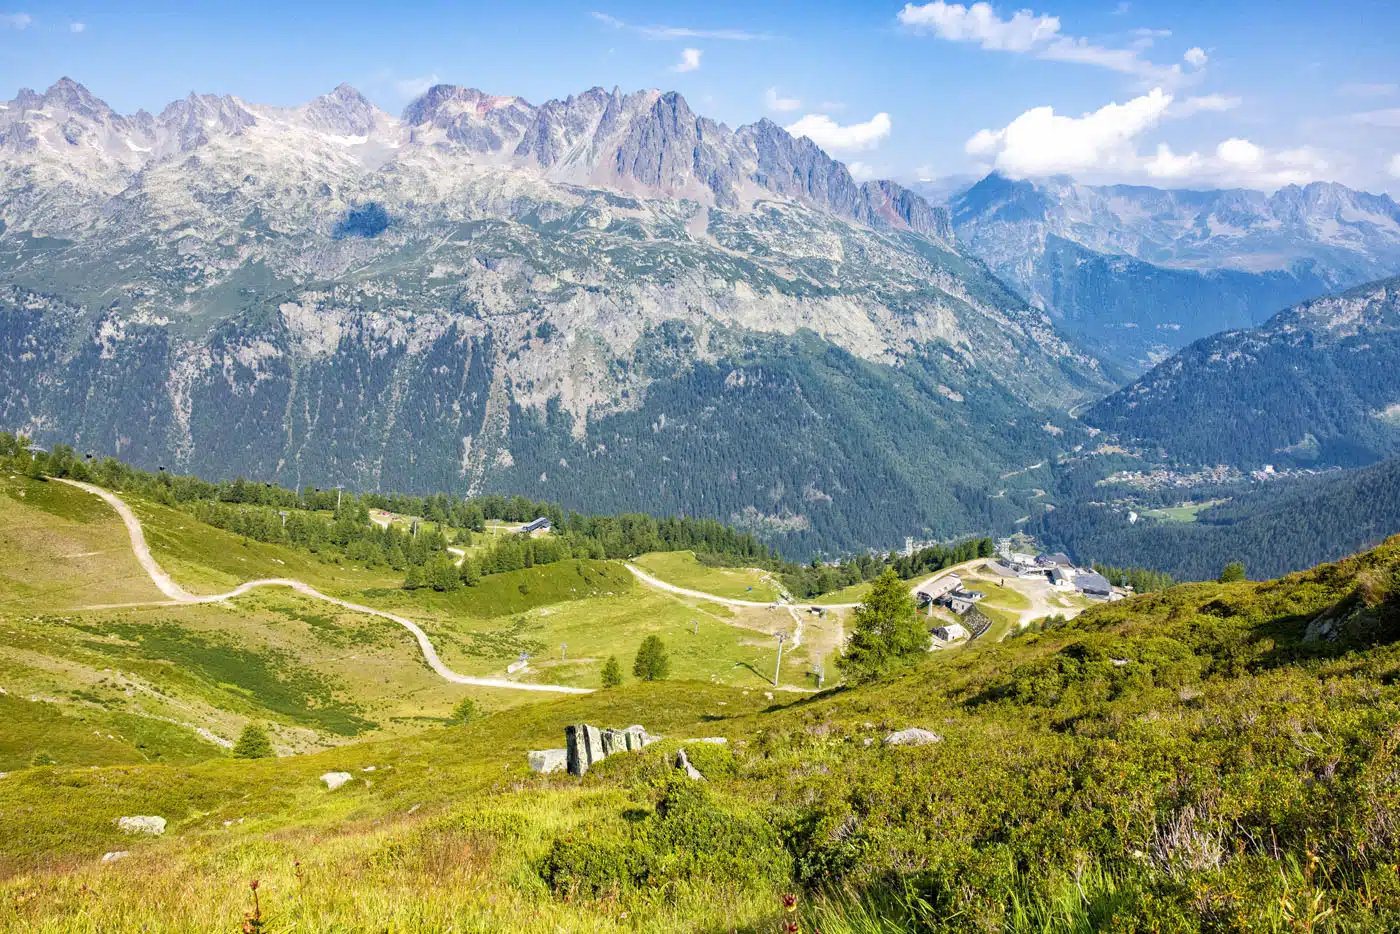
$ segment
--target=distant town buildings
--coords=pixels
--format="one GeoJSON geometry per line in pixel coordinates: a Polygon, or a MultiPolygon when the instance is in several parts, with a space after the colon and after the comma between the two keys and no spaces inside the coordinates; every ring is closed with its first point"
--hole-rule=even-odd
{"type": "Polygon", "coordinates": [[[944,606],[961,616],[986,596],[983,592],[967,590],[961,578],[955,574],[947,574],[931,583],[917,593],[917,599],[920,607],[944,606]]]}
{"type": "Polygon", "coordinates": [[[996,560],[987,565],[1001,577],[1014,577],[1023,579],[1040,578],[1046,580],[1054,589],[1065,592],[1078,592],[1091,599],[1114,600],[1126,596],[1129,591],[1124,588],[1116,588],[1104,577],[1091,569],[1076,566],[1070,557],[1064,553],[1038,554],[1016,549],[1026,547],[1025,535],[1019,540],[1005,539],[998,543],[996,560]]]}

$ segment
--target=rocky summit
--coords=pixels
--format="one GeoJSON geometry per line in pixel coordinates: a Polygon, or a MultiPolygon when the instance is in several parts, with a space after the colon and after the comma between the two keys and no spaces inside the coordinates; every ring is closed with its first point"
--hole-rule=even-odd
{"type": "Polygon", "coordinates": [[[846,166],[768,120],[734,129],[695,114],[678,93],[592,90],[542,104],[451,85],[434,86],[394,118],[347,85],[297,108],[262,107],[233,96],[191,95],[153,114],[120,115],[80,85],[65,78],[42,94],[23,89],[0,112],[0,426],[144,465],[305,485],[468,493],[502,489],[594,510],[642,509],[718,517],[806,549],[900,542],[906,534],[948,536],[1022,514],[1014,496],[991,502],[970,490],[1076,442],[1081,433],[1062,411],[1109,388],[1095,360],[1058,333],[1049,316],[1009,291],[953,237],[949,213],[891,181],[855,182],[846,166]]]}

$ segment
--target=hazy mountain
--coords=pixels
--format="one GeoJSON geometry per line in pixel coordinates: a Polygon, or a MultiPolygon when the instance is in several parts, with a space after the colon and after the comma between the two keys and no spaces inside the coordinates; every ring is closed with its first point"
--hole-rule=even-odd
{"type": "Polygon", "coordinates": [[[1064,178],[1016,181],[994,173],[953,197],[950,204],[958,237],[1033,304],[1046,309],[1065,329],[1116,361],[1141,370],[1194,340],[1222,330],[1259,325],[1281,306],[1400,272],[1400,206],[1387,196],[1366,194],[1330,182],[1286,187],[1272,194],[1249,190],[1164,190],[1135,186],[1089,186],[1064,178]]]}
{"type": "Polygon", "coordinates": [[[1282,311],[1259,328],[1224,333],[1195,342],[1133,383],[1081,413],[1087,423],[1162,449],[1173,457],[1200,463],[1356,466],[1400,452],[1400,278],[1389,278],[1282,311]]]}
{"type": "Polygon", "coordinates": [[[504,489],[591,509],[635,508],[713,515],[786,538],[793,548],[899,542],[904,534],[951,534],[1024,513],[1013,496],[991,502],[979,491],[1004,469],[1051,455],[1079,430],[1056,412],[1108,387],[1095,364],[953,241],[947,213],[891,181],[856,183],[844,165],[767,120],[734,130],[693,113],[678,94],[593,90],[540,105],[457,86],[434,86],[395,119],[346,86],[296,109],[195,94],[152,114],[120,115],[67,79],[41,95],[25,90],[0,109],[0,268],[0,424],[96,451],[218,475],[245,473],[300,484],[459,490],[504,489]]]}

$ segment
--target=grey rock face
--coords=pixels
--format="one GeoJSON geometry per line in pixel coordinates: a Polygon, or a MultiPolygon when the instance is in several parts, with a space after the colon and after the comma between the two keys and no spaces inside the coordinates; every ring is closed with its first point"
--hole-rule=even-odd
{"type": "MultiPolygon", "coordinates": [[[[586,773],[589,767],[609,756],[623,752],[639,750],[659,737],[650,737],[643,727],[634,725],[624,730],[607,729],[601,730],[588,724],[576,724],[565,727],[566,749],[546,752],[562,752],[568,772],[579,777],[586,773]]],[[[544,753],[530,753],[532,757],[544,753]]],[[[531,768],[535,767],[531,758],[531,768]]]]}
{"type": "Polygon", "coordinates": [[[566,767],[569,774],[580,777],[586,773],[590,763],[587,747],[586,728],[583,724],[570,725],[565,727],[566,753],[566,767]]]}
{"type": "Polygon", "coordinates": [[[546,774],[565,769],[568,763],[568,749],[548,749],[544,750],[530,751],[527,755],[528,765],[530,770],[546,774]]]}
{"type": "Polygon", "coordinates": [[[942,741],[942,737],[935,733],[921,728],[909,728],[889,734],[883,741],[884,745],[891,746],[919,746],[937,743],[942,741]]]}
{"type": "MultiPolygon", "coordinates": [[[[909,488],[901,498],[937,503],[925,517],[889,516],[886,529],[844,520],[863,505],[857,479],[887,465],[819,463],[796,449],[776,455],[736,414],[755,406],[786,413],[801,398],[814,425],[838,438],[865,427],[839,424],[880,401],[834,410],[841,393],[808,380],[904,381],[898,393],[992,482],[1002,470],[1058,453],[982,439],[966,425],[1034,419],[1106,388],[1093,363],[947,239],[937,211],[888,183],[855,184],[843,165],[773,124],[734,131],[694,113],[678,95],[595,90],[541,106],[456,86],[436,86],[393,119],[344,86],[300,108],[270,108],[229,97],[191,96],[154,115],[118,116],[72,87],[19,95],[0,115],[0,426],[135,462],[218,477],[241,474],[290,484],[471,494],[502,489],[596,511],[694,512],[705,476],[677,485],[644,473],[684,469],[675,452],[704,446],[747,481],[726,520],[764,535],[896,537],[905,522],[951,535],[965,531],[959,504],[909,488]],[[372,203],[389,221],[370,235],[344,236],[348,216],[372,203]],[[597,482],[612,471],[629,483],[597,482]]],[[[858,547],[854,542],[796,541],[796,547],[858,547]]],[[[930,472],[909,460],[910,483],[930,472]]]]}
{"type": "Polygon", "coordinates": [[[318,130],[339,136],[354,137],[368,135],[387,116],[355,89],[346,84],[341,84],[332,92],[317,98],[304,107],[304,117],[308,125],[318,130]]]}
{"type": "Polygon", "coordinates": [[[354,778],[350,773],[337,771],[323,774],[320,779],[326,786],[328,790],[332,791],[336,790],[352,780],[354,778]]]}

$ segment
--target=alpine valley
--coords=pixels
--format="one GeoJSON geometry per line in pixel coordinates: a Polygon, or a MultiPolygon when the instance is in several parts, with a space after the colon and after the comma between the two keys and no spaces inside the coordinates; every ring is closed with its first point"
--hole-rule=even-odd
{"type": "Polygon", "coordinates": [[[985,494],[1003,471],[1050,458],[1085,437],[1064,410],[1113,389],[1100,365],[954,240],[948,212],[890,181],[856,183],[845,166],[767,120],[735,130],[696,115],[678,93],[591,91],[541,104],[439,84],[392,118],[347,85],[296,109],[257,106],[230,96],[191,95],[156,114],[121,115],[67,78],[41,94],[23,89],[0,113],[0,426],[147,466],[306,485],[469,493],[501,489],[601,512],[625,508],[718,517],[782,542],[795,553],[899,542],[906,534],[952,536],[1023,516],[1026,502],[985,494]]]}

